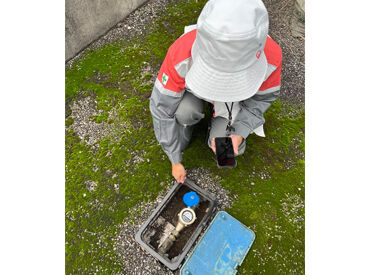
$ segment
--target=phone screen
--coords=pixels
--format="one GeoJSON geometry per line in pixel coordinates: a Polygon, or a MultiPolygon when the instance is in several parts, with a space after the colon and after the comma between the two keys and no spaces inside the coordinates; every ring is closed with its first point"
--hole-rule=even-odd
{"type": "Polygon", "coordinates": [[[229,137],[217,137],[216,139],[215,137],[216,150],[217,162],[219,167],[235,167],[236,164],[235,159],[233,147],[231,138],[229,137]]]}

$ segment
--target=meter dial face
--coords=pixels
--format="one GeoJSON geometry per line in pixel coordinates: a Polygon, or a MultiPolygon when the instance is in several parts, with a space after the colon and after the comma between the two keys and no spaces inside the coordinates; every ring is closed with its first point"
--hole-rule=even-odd
{"type": "Polygon", "coordinates": [[[193,218],[193,215],[191,211],[186,210],[182,213],[181,217],[184,222],[187,223],[191,222],[193,218]]]}

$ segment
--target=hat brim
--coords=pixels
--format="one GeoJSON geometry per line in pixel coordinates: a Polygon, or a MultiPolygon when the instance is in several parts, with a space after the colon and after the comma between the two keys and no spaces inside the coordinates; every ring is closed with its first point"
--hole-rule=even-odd
{"type": "Polygon", "coordinates": [[[230,73],[226,72],[218,71],[207,65],[207,64],[198,53],[196,42],[196,40],[192,48],[192,59],[193,63],[185,78],[186,85],[194,94],[201,98],[209,101],[230,102],[238,102],[252,97],[258,90],[264,80],[267,69],[267,60],[264,52],[262,52],[259,59],[250,66],[244,70],[230,73]]]}

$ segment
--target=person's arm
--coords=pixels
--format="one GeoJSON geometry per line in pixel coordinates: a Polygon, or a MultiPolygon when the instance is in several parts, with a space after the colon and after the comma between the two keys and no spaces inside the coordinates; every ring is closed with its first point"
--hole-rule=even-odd
{"type": "Polygon", "coordinates": [[[241,109],[238,114],[232,126],[235,128],[235,132],[233,134],[242,136],[243,138],[247,138],[250,133],[255,129],[264,124],[265,120],[263,115],[265,111],[269,108],[273,101],[274,101],[279,97],[280,93],[279,87],[275,87],[277,88],[264,93],[259,91],[252,97],[244,101],[240,102],[241,109]]]}
{"type": "Polygon", "coordinates": [[[153,120],[155,135],[172,164],[172,175],[176,180],[178,182],[184,183],[186,176],[186,172],[184,167],[181,163],[182,158],[182,154],[180,146],[179,131],[179,125],[177,122],[174,114],[182,98],[183,92],[179,93],[170,93],[170,95],[163,93],[155,86],[154,86],[150,100],[150,108],[153,120]]]}
{"type": "Polygon", "coordinates": [[[170,160],[172,164],[172,176],[179,182],[184,182],[186,178],[186,172],[184,167],[181,163],[182,157],[181,147],[179,135],[179,125],[176,120],[175,114],[185,90],[185,76],[189,68],[191,56],[191,48],[196,36],[196,29],[186,33],[179,38],[171,45],[163,62],[157,77],[150,101],[150,108],[153,120],[155,134],[157,139],[170,160]]]}
{"type": "Polygon", "coordinates": [[[180,147],[179,130],[179,126],[174,115],[181,100],[183,92],[179,93],[172,93],[172,95],[161,93],[157,86],[159,85],[155,85],[153,89],[152,94],[150,100],[150,110],[152,115],[154,127],[155,135],[158,141],[162,147],[172,164],[176,164],[181,162],[182,158],[180,147]]]}
{"type": "Polygon", "coordinates": [[[196,31],[194,30],[185,34],[175,41],[170,47],[164,60],[157,76],[150,100],[150,108],[153,120],[155,134],[158,141],[169,158],[172,164],[177,164],[181,163],[182,157],[182,153],[180,149],[179,126],[175,117],[175,113],[185,91],[185,75],[187,72],[191,54],[191,47],[195,39],[196,31]]]}

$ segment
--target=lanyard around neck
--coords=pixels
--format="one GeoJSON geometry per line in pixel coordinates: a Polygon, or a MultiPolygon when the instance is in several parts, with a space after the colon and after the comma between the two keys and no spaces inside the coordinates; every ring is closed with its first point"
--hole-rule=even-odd
{"type": "Polygon", "coordinates": [[[228,105],[225,101],[225,104],[227,108],[229,116],[228,117],[228,125],[226,127],[226,131],[233,132],[235,131],[235,129],[232,125],[231,127],[232,117],[232,111],[234,102],[232,102],[231,107],[230,109],[228,105]]]}

